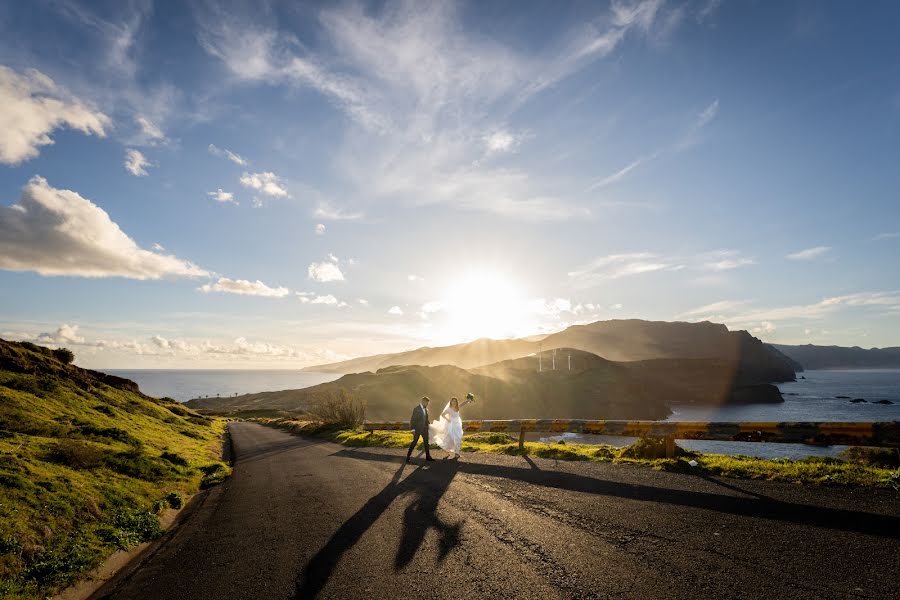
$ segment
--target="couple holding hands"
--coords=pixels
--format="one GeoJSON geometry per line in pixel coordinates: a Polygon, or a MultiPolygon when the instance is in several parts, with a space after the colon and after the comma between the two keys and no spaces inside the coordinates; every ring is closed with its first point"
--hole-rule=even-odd
{"type": "Polygon", "coordinates": [[[410,422],[410,428],[414,433],[412,442],[408,450],[406,461],[409,462],[412,453],[420,437],[422,438],[427,461],[433,461],[430,452],[429,443],[433,442],[446,451],[453,454],[455,459],[459,458],[463,433],[460,409],[475,400],[474,394],[468,393],[464,402],[460,403],[456,397],[452,397],[436,421],[430,422],[428,407],[430,400],[427,396],[423,397],[420,402],[413,410],[410,422]]]}

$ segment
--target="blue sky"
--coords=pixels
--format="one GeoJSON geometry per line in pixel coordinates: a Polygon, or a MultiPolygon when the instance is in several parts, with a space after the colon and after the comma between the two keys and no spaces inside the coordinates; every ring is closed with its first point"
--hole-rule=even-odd
{"type": "Polygon", "coordinates": [[[900,125],[899,7],[892,3],[649,1],[610,3],[246,3],[56,2],[4,3],[0,14],[0,336],[71,347],[82,365],[97,367],[294,367],[359,355],[491,337],[527,335],[606,318],[713,320],[775,342],[877,346],[900,345],[900,208],[898,204],[900,125]]]}

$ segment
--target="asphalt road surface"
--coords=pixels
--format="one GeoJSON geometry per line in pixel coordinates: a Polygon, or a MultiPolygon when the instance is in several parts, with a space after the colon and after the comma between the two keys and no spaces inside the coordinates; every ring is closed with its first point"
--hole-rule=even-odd
{"type": "Polygon", "coordinates": [[[470,598],[900,598],[900,494],[890,491],[854,490],[710,478],[653,471],[647,467],[547,460],[465,453],[462,459],[404,464],[405,453],[395,449],[352,449],[248,423],[230,425],[236,463],[232,478],[210,492],[158,547],[99,591],[94,598],[149,599],[425,598],[462,600],[470,598]]]}

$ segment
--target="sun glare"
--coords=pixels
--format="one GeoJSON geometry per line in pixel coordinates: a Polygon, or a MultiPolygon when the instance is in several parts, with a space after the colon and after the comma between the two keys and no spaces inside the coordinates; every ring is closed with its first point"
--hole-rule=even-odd
{"type": "Polygon", "coordinates": [[[436,332],[436,337],[445,342],[457,342],[486,337],[498,339],[524,335],[530,332],[534,325],[532,317],[529,313],[527,300],[521,289],[500,273],[489,271],[475,271],[467,273],[452,283],[445,292],[440,306],[443,319],[436,332]]]}

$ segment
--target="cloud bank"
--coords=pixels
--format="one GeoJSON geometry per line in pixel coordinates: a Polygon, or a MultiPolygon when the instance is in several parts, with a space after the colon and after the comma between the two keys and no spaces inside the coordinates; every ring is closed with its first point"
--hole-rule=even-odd
{"type": "Polygon", "coordinates": [[[89,200],[70,190],[52,188],[41,176],[35,176],[25,186],[18,202],[10,206],[0,207],[0,268],[15,271],[33,271],[47,276],[120,277],[144,280],[166,277],[190,277],[205,276],[209,273],[198,266],[174,256],[155,253],[141,248],[113,222],[106,212],[89,200]]]}

